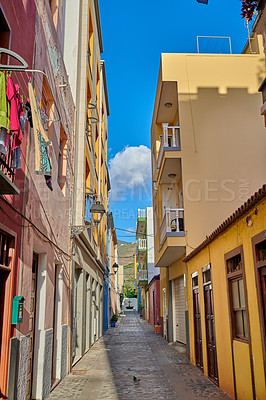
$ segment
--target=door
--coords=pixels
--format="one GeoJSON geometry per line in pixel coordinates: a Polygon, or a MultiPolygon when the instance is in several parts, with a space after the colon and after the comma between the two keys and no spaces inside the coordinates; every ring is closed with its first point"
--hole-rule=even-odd
{"type": "Polygon", "coordinates": [[[166,290],[167,289],[163,288],[163,335],[166,339],[167,335],[167,324],[166,320],[167,316],[166,299],[166,290]]]}
{"type": "Polygon", "coordinates": [[[193,304],[194,330],[195,358],[196,364],[202,371],[203,369],[203,363],[202,346],[202,342],[201,323],[200,308],[199,291],[198,287],[194,288],[193,289],[193,304]]]}
{"type": "Polygon", "coordinates": [[[34,358],[34,346],[35,330],[36,308],[37,283],[38,261],[38,255],[35,253],[33,253],[32,268],[31,296],[30,301],[29,329],[29,360],[28,364],[27,387],[27,393],[26,400],[32,399],[32,385],[34,358]]]}
{"type": "Polygon", "coordinates": [[[261,305],[263,321],[264,331],[264,338],[265,348],[266,346],[266,266],[259,268],[260,287],[261,295],[261,305]]]}
{"type": "Polygon", "coordinates": [[[184,276],[182,275],[181,277],[174,280],[174,302],[173,300],[174,308],[174,318],[175,340],[184,344],[186,344],[186,334],[185,311],[185,306],[184,283],[184,276]]]}
{"type": "MultiPolygon", "coordinates": [[[[217,357],[216,344],[215,329],[214,316],[213,299],[212,284],[209,278],[207,283],[204,283],[204,294],[205,316],[206,337],[207,353],[208,375],[214,382],[214,383],[218,385],[218,376],[217,357]]],[[[204,279],[204,274],[209,273],[210,269],[203,273],[203,281],[204,279]]]]}
{"type": "Polygon", "coordinates": [[[156,308],[155,299],[155,292],[153,289],[153,324],[155,327],[155,306],[156,308]]]}
{"type": "Polygon", "coordinates": [[[6,283],[8,276],[9,272],[0,269],[0,360],[1,358],[1,350],[3,345],[2,342],[2,336],[4,332],[3,331],[4,317],[5,297],[5,293],[6,283]]]}
{"type": "Polygon", "coordinates": [[[60,380],[60,375],[61,353],[61,336],[62,314],[62,291],[61,282],[62,278],[61,273],[61,265],[55,264],[54,289],[54,302],[53,325],[53,341],[52,360],[51,387],[60,380]]]}

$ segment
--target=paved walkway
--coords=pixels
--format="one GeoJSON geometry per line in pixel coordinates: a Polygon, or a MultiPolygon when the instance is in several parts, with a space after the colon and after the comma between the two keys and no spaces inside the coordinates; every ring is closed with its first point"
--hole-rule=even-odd
{"type": "Polygon", "coordinates": [[[159,335],[154,335],[152,327],[144,321],[140,319],[138,315],[133,314],[120,318],[119,322],[115,328],[110,328],[106,334],[95,344],[75,366],[72,371],[56,388],[50,395],[48,399],[101,400],[173,400],[177,399],[184,400],[213,400],[228,400],[228,397],[195,367],[188,363],[186,355],[180,352],[180,346],[170,345],[159,335]],[[140,379],[140,383],[136,385],[132,384],[134,375],[140,379]]]}

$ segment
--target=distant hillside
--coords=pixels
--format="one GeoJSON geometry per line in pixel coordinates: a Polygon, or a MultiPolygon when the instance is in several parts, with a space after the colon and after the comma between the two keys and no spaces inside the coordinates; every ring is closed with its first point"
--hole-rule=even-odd
{"type": "Polygon", "coordinates": [[[128,264],[133,263],[133,256],[136,252],[137,244],[137,242],[130,243],[126,242],[127,243],[122,243],[122,244],[118,246],[118,264],[123,266],[128,264]]]}
{"type": "Polygon", "coordinates": [[[124,266],[123,270],[124,284],[126,286],[134,287],[135,289],[135,279],[134,272],[135,274],[134,267],[134,263],[132,263],[125,266],[124,266]]]}
{"type": "Polygon", "coordinates": [[[123,244],[129,243],[128,242],[120,240],[116,241],[118,242],[118,247],[123,244]]]}

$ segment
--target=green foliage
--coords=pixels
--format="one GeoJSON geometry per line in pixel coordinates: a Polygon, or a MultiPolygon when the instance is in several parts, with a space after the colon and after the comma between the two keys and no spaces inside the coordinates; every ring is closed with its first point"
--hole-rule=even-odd
{"type": "Polygon", "coordinates": [[[111,322],[117,322],[118,320],[118,316],[115,314],[113,314],[111,318],[111,322]]]}
{"type": "Polygon", "coordinates": [[[133,286],[125,285],[125,297],[128,298],[135,298],[135,287],[133,286]]]}

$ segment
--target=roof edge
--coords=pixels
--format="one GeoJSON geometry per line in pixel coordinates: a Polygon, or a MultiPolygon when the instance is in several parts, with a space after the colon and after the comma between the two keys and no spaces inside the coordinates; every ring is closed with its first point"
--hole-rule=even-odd
{"type": "Polygon", "coordinates": [[[191,259],[203,249],[216,238],[227,229],[243,216],[264,198],[266,197],[266,183],[256,192],[244,203],[228,218],[224,222],[218,226],[218,228],[214,231],[197,247],[186,257],[183,260],[183,262],[187,262],[191,259]]]}

